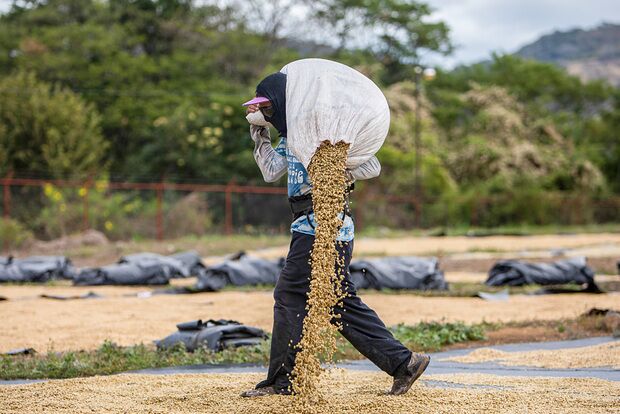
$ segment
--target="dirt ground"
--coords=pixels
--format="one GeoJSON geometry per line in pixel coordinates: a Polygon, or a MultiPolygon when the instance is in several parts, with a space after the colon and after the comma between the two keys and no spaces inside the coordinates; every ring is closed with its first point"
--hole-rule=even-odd
{"type": "MultiPolygon", "coordinates": [[[[444,274],[445,280],[449,283],[484,283],[489,275],[485,272],[469,271],[445,271],[444,274]]],[[[596,274],[595,278],[596,282],[609,282],[620,281],[620,276],[611,274],[607,275],[596,274]]]]}
{"type": "MultiPolygon", "coordinates": [[[[563,249],[581,249],[589,256],[605,255],[603,256],[617,255],[620,250],[620,234],[610,233],[593,234],[557,235],[516,236],[462,237],[453,236],[449,237],[410,237],[388,238],[360,238],[355,241],[355,255],[359,256],[434,255],[441,255],[449,253],[465,253],[478,254],[485,259],[491,253],[513,252],[519,254],[536,251],[563,249]]],[[[287,246],[263,249],[257,253],[262,256],[272,258],[286,255],[287,246]]]]}
{"type": "MultiPolygon", "coordinates": [[[[233,319],[271,331],[273,302],[272,291],[227,291],[189,295],[147,295],[151,287],[74,287],[61,284],[53,286],[0,286],[0,295],[9,299],[0,303],[3,328],[0,332],[0,352],[23,347],[32,347],[43,353],[51,349],[58,351],[98,348],[106,338],[122,345],[149,343],[174,331],[177,323],[194,319],[233,319]],[[92,291],[102,295],[101,299],[59,301],[40,298],[40,294],[81,295],[92,291]]],[[[334,370],[325,378],[324,389],[330,392],[323,403],[316,406],[316,413],[460,413],[483,412],[504,413],[527,412],[596,413],[620,412],[620,383],[588,378],[503,377],[478,374],[423,376],[408,395],[398,397],[384,396],[392,380],[383,373],[334,370]]],[[[262,378],[261,374],[218,374],[158,376],[126,374],[52,381],[37,384],[0,386],[0,413],[87,413],[98,412],[121,413],[292,413],[291,397],[275,396],[252,400],[238,398],[240,392],[251,387],[262,378]]],[[[620,250],[620,234],[590,234],[570,236],[500,237],[469,238],[463,237],[430,237],[387,239],[362,239],[356,242],[356,257],[379,255],[440,255],[448,282],[480,283],[484,281],[489,265],[499,257],[532,257],[551,258],[550,249],[571,249],[573,253],[590,252],[597,261],[590,261],[609,273],[613,271],[615,252],[620,250]]],[[[361,296],[388,325],[423,321],[506,322],[551,321],[575,318],[591,308],[619,308],[620,293],[534,296],[514,295],[506,302],[491,302],[469,297],[426,297],[408,293],[390,294],[368,291],[361,296]]],[[[559,358],[556,353],[523,353],[498,355],[508,364],[547,364],[541,366],[597,366],[604,364],[619,365],[618,348],[602,349],[592,347],[584,352],[567,350],[559,358]]],[[[512,325],[490,332],[485,344],[543,338],[549,334],[549,324],[520,328],[512,325]]],[[[286,254],[286,247],[271,247],[255,252],[265,257],[275,257],[286,254]]],[[[467,355],[481,360],[498,358],[496,351],[467,355]]],[[[614,281],[618,276],[597,276],[597,280],[614,281]]],[[[192,284],[193,280],[175,280],[174,284],[192,284]]],[[[209,264],[220,259],[209,256],[209,264]]]]}
{"type": "MultiPolygon", "coordinates": [[[[336,370],[326,376],[323,388],[330,391],[325,402],[315,406],[316,413],[427,413],[463,413],[482,412],[505,413],[525,412],[598,413],[617,412],[620,405],[620,383],[594,379],[501,377],[481,374],[425,376],[404,396],[390,396],[382,394],[389,388],[391,379],[386,374],[336,370]]],[[[291,413],[291,396],[272,396],[255,399],[244,399],[238,396],[240,392],[251,387],[263,377],[259,374],[206,374],[202,375],[176,375],[168,376],[122,375],[51,381],[37,384],[4,386],[0,390],[0,413],[89,413],[96,412],[119,413],[219,413],[291,413]]]]}
{"type": "MultiPolygon", "coordinates": [[[[163,337],[174,331],[176,323],[196,319],[232,319],[271,331],[273,299],[271,291],[228,291],[187,295],[160,295],[148,297],[136,297],[138,293],[151,291],[152,287],[74,287],[62,284],[54,286],[46,285],[0,286],[0,295],[10,300],[0,302],[0,317],[4,322],[0,337],[0,352],[23,347],[32,347],[42,352],[52,348],[58,351],[96,348],[107,338],[123,346],[149,342],[163,337]],[[102,299],[59,301],[39,298],[39,294],[80,295],[91,291],[103,295],[102,299]]],[[[362,295],[364,301],[377,311],[388,325],[426,321],[503,322],[573,318],[593,307],[606,308],[617,308],[620,301],[620,294],[587,295],[582,294],[540,296],[512,296],[508,302],[487,302],[477,298],[457,297],[423,297],[408,293],[392,294],[369,292],[362,295]]],[[[355,244],[356,257],[377,254],[435,254],[446,252],[442,259],[442,267],[447,266],[445,277],[448,282],[480,283],[486,279],[486,271],[493,260],[477,258],[463,259],[463,255],[493,254],[505,257],[513,257],[523,251],[578,248],[597,249],[608,253],[610,247],[620,248],[620,234],[603,234],[475,237],[409,237],[378,239],[361,237],[355,244]]],[[[270,248],[253,251],[257,255],[272,257],[286,254],[286,247],[270,248]]],[[[192,284],[195,279],[173,280],[174,284],[192,284]]],[[[597,280],[617,280],[618,276],[597,276],[597,280]]],[[[605,266],[611,268],[613,260],[611,256],[605,258],[605,266]]]]}
{"type": "MultiPolygon", "coordinates": [[[[246,292],[234,291],[188,295],[159,295],[142,298],[134,296],[145,288],[120,287],[20,286],[4,286],[1,294],[10,299],[0,303],[0,316],[3,320],[3,328],[0,337],[0,351],[30,346],[41,352],[52,348],[57,351],[97,348],[107,338],[121,345],[148,343],[172,333],[177,323],[197,319],[235,319],[247,324],[271,331],[273,299],[271,291],[246,292]],[[60,301],[38,298],[38,294],[82,294],[93,291],[105,297],[100,299],[60,301]]],[[[537,296],[514,295],[508,302],[488,302],[477,298],[423,297],[410,294],[385,294],[372,292],[362,295],[363,300],[376,311],[387,325],[428,321],[501,322],[574,318],[593,307],[608,308],[618,307],[620,294],[580,294],[537,296]]]]}
{"type": "Polygon", "coordinates": [[[483,348],[477,349],[463,356],[448,358],[443,360],[467,363],[471,363],[495,361],[501,365],[518,366],[527,366],[545,368],[582,368],[611,367],[615,369],[620,369],[620,341],[591,346],[566,349],[561,351],[553,350],[542,350],[523,352],[507,352],[490,348],[483,348]]]}

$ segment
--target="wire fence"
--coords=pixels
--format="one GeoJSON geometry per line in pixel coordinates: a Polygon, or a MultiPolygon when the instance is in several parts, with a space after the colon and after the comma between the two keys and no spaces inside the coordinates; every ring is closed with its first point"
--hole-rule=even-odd
{"type": "MultiPolygon", "coordinates": [[[[290,225],[291,215],[284,187],[243,185],[231,181],[225,184],[213,184],[162,182],[128,182],[91,179],[81,180],[51,180],[8,176],[0,179],[2,217],[16,219],[40,238],[50,239],[88,229],[98,229],[112,239],[155,238],[160,240],[188,235],[219,234],[281,234],[287,232],[290,225]]],[[[573,225],[620,222],[620,197],[596,198],[573,193],[550,193],[531,195],[506,194],[490,197],[426,199],[420,200],[410,196],[381,193],[377,188],[368,185],[353,193],[351,204],[357,230],[369,227],[382,227],[394,229],[445,227],[460,225],[489,227],[521,223],[573,225]]]]}

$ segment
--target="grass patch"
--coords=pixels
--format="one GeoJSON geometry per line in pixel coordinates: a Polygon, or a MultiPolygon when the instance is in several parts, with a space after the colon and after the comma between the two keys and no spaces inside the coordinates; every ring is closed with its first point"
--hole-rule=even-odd
{"type": "MultiPolygon", "coordinates": [[[[229,254],[244,250],[254,250],[274,247],[287,246],[290,242],[290,234],[282,234],[242,235],[243,234],[229,235],[210,234],[202,236],[189,236],[161,241],[155,240],[139,240],[119,241],[97,246],[78,246],[62,249],[56,253],[65,255],[79,262],[107,263],[116,260],[121,256],[146,251],[166,255],[189,250],[195,250],[202,256],[216,256],[229,254]]],[[[36,253],[30,250],[26,249],[22,251],[15,251],[15,256],[19,257],[36,253]]]]}
{"type": "Polygon", "coordinates": [[[551,225],[517,225],[501,226],[489,228],[481,227],[457,226],[446,228],[440,227],[425,229],[402,230],[379,227],[365,227],[360,233],[361,236],[371,237],[394,238],[409,236],[477,236],[481,237],[498,235],[519,236],[558,234],[577,234],[600,233],[620,233],[620,223],[610,223],[608,224],[572,225],[571,226],[551,225]]]}
{"type": "MultiPolygon", "coordinates": [[[[106,340],[99,349],[92,351],[65,352],[61,353],[51,352],[26,356],[0,356],[0,379],[56,379],[104,375],[142,369],[201,364],[236,364],[243,363],[266,364],[269,359],[270,341],[265,341],[256,346],[227,349],[221,352],[216,353],[206,349],[199,349],[194,352],[187,352],[182,344],[168,350],[158,350],[144,344],[126,347],[120,347],[106,340]]],[[[417,351],[438,351],[444,346],[460,342],[475,341],[485,338],[485,328],[482,324],[472,325],[457,323],[426,322],[413,325],[397,325],[391,329],[395,337],[411,349],[417,351]]],[[[339,338],[335,361],[347,359],[359,359],[363,357],[343,338],[339,338]]]]}
{"type": "Polygon", "coordinates": [[[449,282],[449,290],[413,290],[405,289],[401,290],[387,289],[383,289],[379,291],[375,290],[361,290],[359,294],[371,294],[375,293],[397,295],[412,295],[428,297],[476,297],[479,292],[496,293],[508,289],[510,295],[531,294],[543,288],[559,288],[578,291],[582,289],[580,285],[572,284],[557,286],[526,285],[522,286],[488,286],[483,283],[465,282],[449,282]]]}
{"type": "MultiPolygon", "coordinates": [[[[486,324],[467,324],[460,322],[451,323],[437,322],[421,322],[415,325],[410,325],[400,324],[389,328],[395,338],[402,342],[405,346],[415,352],[434,352],[439,351],[444,347],[458,343],[484,340],[486,337],[486,330],[492,327],[486,324]]],[[[337,342],[338,349],[334,356],[336,361],[341,360],[346,360],[361,359],[363,357],[351,344],[341,337],[337,342]]]]}
{"type": "Polygon", "coordinates": [[[421,351],[437,351],[446,345],[450,345],[461,342],[476,341],[485,339],[485,329],[483,324],[476,324],[472,325],[459,322],[453,323],[422,322],[412,326],[400,324],[392,328],[395,337],[405,344],[408,348],[421,351]]]}
{"type": "Polygon", "coordinates": [[[182,343],[168,350],[157,350],[152,347],[143,344],[126,347],[121,347],[109,341],[105,341],[97,350],[91,351],[61,352],[63,353],[49,352],[45,355],[17,356],[2,356],[0,360],[0,379],[21,379],[68,378],[113,374],[121,372],[143,369],[186,365],[211,364],[267,363],[269,354],[269,342],[265,341],[260,345],[226,350],[217,353],[206,349],[199,349],[194,352],[187,352],[182,343]]]}
{"type": "Polygon", "coordinates": [[[472,247],[467,249],[467,253],[502,253],[506,251],[505,249],[494,248],[488,247],[472,247]]]}
{"type": "MultiPolygon", "coordinates": [[[[380,290],[370,289],[360,289],[357,294],[362,295],[382,294],[393,295],[411,295],[427,297],[476,297],[479,292],[497,293],[502,291],[508,289],[510,295],[527,295],[532,294],[543,289],[563,289],[573,291],[579,291],[584,288],[580,285],[575,284],[553,285],[546,286],[538,285],[508,286],[488,286],[483,283],[469,282],[449,282],[449,290],[423,290],[401,289],[391,289],[385,288],[380,290]]],[[[226,291],[257,292],[255,291],[268,292],[274,289],[274,285],[238,286],[228,285],[221,290],[226,291]]],[[[620,281],[603,281],[597,283],[600,288],[606,292],[620,291],[620,281]]]]}

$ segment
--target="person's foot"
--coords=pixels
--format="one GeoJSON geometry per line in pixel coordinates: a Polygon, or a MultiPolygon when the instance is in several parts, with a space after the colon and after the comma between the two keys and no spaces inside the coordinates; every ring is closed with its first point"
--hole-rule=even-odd
{"type": "Polygon", "coordinates": [[[249,390],[240,394],[241,397],[245,397],[250,398],[255,397],[259,397],[278,394],[273,386],[269,386],[265,387],[249,390]]]}
{"type": "Polygon", "coordinates": [[[406,374],[394,377],[393,385],[389,394],[394,395],[401,395],[407,393],[415,381],[420,377],[427,367],[430,361],[430,356],[426,355],[413,353],[407,367],[407,372],[406,374]]]}

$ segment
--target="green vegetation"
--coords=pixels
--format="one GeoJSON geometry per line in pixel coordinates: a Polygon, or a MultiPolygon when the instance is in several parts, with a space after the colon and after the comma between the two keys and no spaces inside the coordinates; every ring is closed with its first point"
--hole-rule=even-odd
{"type": "Polygon", "coordinates": [[[413,326],[408,326],[401,323],[392,329],[395,336],[409,348],[422,351],[436,351],[447,345],[463,342],[474,341],[485,339],[485,332],[483,326],[479,324],[473,325],[469,325],[462,323],[453,323],[423,322],[413,326]]]}
{"type": "Polygon", "coordinates": [[[77,176],[95,172],[103,166],[103,157],[108,146],[101,133],[100,126],[100,117],[93,105],[85,102],[80,96],[61,86],[54,86],[38,80],[33,72],[20,72],[0,79],[0,166],[0,174],[4,175],[10,171],[28,171],[32,174],[51,173],[54,177],[77,176]]]}
{"type": "MultiPolygon", "coordinates": [[[[0,356],[0,379],[67,378],[110,374],[140,369],[200,364],[235,364],[242,363],[267,364],[269,357],[270,341],[265,341],[258,346],[229,349],[217,353],[204,349],[199,349],[192,353],[186,351],[182,344],[167,350],[156,350],[151,346],[141,345],[121,347],[107,341],[96,351],[57,352],[49,351],[46,355],[16,356],[0,356]]],[[[468,325],[461,323],[421,323],[413,326],[399,325],[391,329],[395,336],[411,349],[420,350],[438,350],[444,346],[456,343],[485,339],[483,325],[468,325]]],[[[337,360],[348,359],[358,359],[362,356],[345,340],[340,338],[337,360]]]]}
{"type": "Polygon", "coordinates": [[[405,230],[370,226],[365,228],[359,233],[366,237],[397,238],[411,236],[429,236],[433,237],[456,236],[484,237],[498,235],[527,236],[561,234],[616,233],[620,233],[620,224],[610,223],[606,224],[570,225],[505,225],[494,227],[457,226],[449,227],[434,227],[426,229],[421,229],[405,230]]]}
{"type": "MultiPolygon", "coordinates": [[[[241,363],[266,364],[269,356],[270,343],[268,339],[258,346],[228,349],[218,353],[203,349],[199,349],[192,353],[187,352],[181,344],[169,350],[162,351],[143,344],[127,347],[120,347],[106,340],[99,349],[92,351],[60,352],[49,351],[45,354],[38,354],[23,356],[0,356],[0,379],[25,379],[68,378],[111,374],[141,369],[200,364],[237,364],[241,363]]],[[[418,352],[439,351],[454,345],[463,346],[476,346],[476,342],[483,341],[485,345],[489,343],[501,343],[503,329],[507,329],[511,332],[510,341],[534,341],[539,337],[544,340],[557,339],[576,339],[611,333],[603,321],[604,316],[588,316],[584,314],[578,318],[553,321],[529,321],[505,323],[486,323],[474,324],[435,322],[422,322],[415,325],[405,325],[401,324],[391,328],[393,334],[409,348],[418,352]],[[514,337],[515,327],[517,332],[523,332],[521,337],[514,337]]],[[[339,338],[337,342],[338,349],[335,355],[334,362],[345,360],[361,359],[363,357],[343,338],[339,338]]]]}
{"type": "Polygon", "coordinates": [[[291,241],[287,235],[273,235],[265,234],[260,236],[240,235],[227,236],[216,234],[209,234],[201,236],[187,236],[163,242],[159,242],[155,240],[135,240],[96,246],[85,246],[71,247],[63,250],[63,254],[75,259],[87,259],[91,262],[104,262],[111,259],[115,260],[118,256],[146,251],[162,254],[170,254],[190,250],[195,250],[202,256],[214,256],[225,255],[246,250],[254,250],[264,248],[285,246],[291,241]]]}
{"type": "Polygon", "coordinates": [[[127,347],[121,347],[107,341],[97,350],[89,352],[85,351],[67,352],[58,353],[50,352],[44,355],[4,357],[0,360],[0,371],[3,379],[10,379],[27,378],[31,379],[46,378],[66,378],[112,374],[126,371],[162,367],[198,364],[224,364],[249,362],[256,363],[267,363],[269,354],[269,344],[266,340],[261,346],[230,349],[217,353],[204,349],[199,349],[192,353],[186,351],[182,344],[165,351],[157,350],[143,344],[127,347]]]}
{"type": "MultiPolygon", "coordinates": [[[[507,290],[510,295],[530,295],[544,289],[554,290],[555,289],[560,289],[568,291],[581,291],[583,286],[575,284],[553,285],[544,286],[540,285],[510,286],[511,287],[499,286],[488,286],[483,283],[465,282],[450,282],[448,290],[430,290],[426,291],[418,290],[400,290],[382,289],[381,291],[371,290],[362,290],[360,294],[370,294],[411,295],[431,297],[477,297],[479,292],[498,293],[507,290]]],[[[613,281],[596,281],[599,288],[606,292],[616,292],[620,290],[620,283],[613,281]]],[[[608,273],[614,274],[613,271],[608,273]]]]}
{"type": "MultiPolygon", "coordinates": [[[[535,285],[504,287],[498,287],[488,286],[483,283],[463,282],[450,282],[448,290],[430,290],[426,291],[420,290],[402,290],[382,289],[381,291],[371,290],[362,290],[361,293],[368,294],[412,295],[430,297],[476,297],[479,292],[498,293],[508,288],[510,294],[514,295],[519,294],[530,294],[540,290],[543,286],[535,285]]],[[[562,286],[563,288],[579,290],[580,286],[562,286]]]]}
{"type": "MultiPolygon", "coordinates": [[[[364,203],[364,227],[412,228],[414,207],[390,201],[383,195],[411,196],[416,157],[412,135],[415,128],[416,94],[414,68],[427,53],[448,54],[453,48],[448,25],[433,18],[433,11],[425,2],[406,0],[323,0],[315,2],[291,1],[289,6],[265,4],[260,8],[230,2],[197,2],[190,0],[33,0],[16,2],[0,19],[0,175],[92,178],[94,182],[112,180],[189,182],[263,184],[254,160],[241,102],[253,94],[257,81],[292,60],[309,56],[330,58],[354,66],[377,82],[388,98],[393,113],[390,134],[378,156],[383,166],[381,178],[360,184],[358,195],[376,196],[364,203]],[[306,8],[305,24],[316,27],[333,43],[325,46],[284,31],[282,18],[292,6],[306,8]],[[360,45],[357,28],[363,27],[369,43],[360,45]]],[[[428,227],[579,225],[620,222],[620,145],[616,136],[620,126],[620,90],[603,82],[583,82],[554,65],[498,54],[488,62],[439,71],[434,80],[421,80],[421,146],[419,155],[423,189],[421,226],[428,227]]],[[[155,195],[131,190],[117,194],[104,187],[99,194],[90,190],[90,224],[113,238],[154,237],[155,195]]],[[[14,216],[39,238],[52,238],[81,229],[84,189],[58,191],[61,199],[26,188],[13,191],[14,216]]],[[[223,201],[188,200],[178,195],[164,200],[169,215],[166,236],[221,231],[223,201]]]]}
{"type": "Polygon", "coordinates": [[[14,220],[2,218],[0,218],[0,248],[4,246],[8,247],[9,249],[14,248],[19,248],[27,244],[33,240],[32,232],[24,228],[22,224],[14,220]]]}

